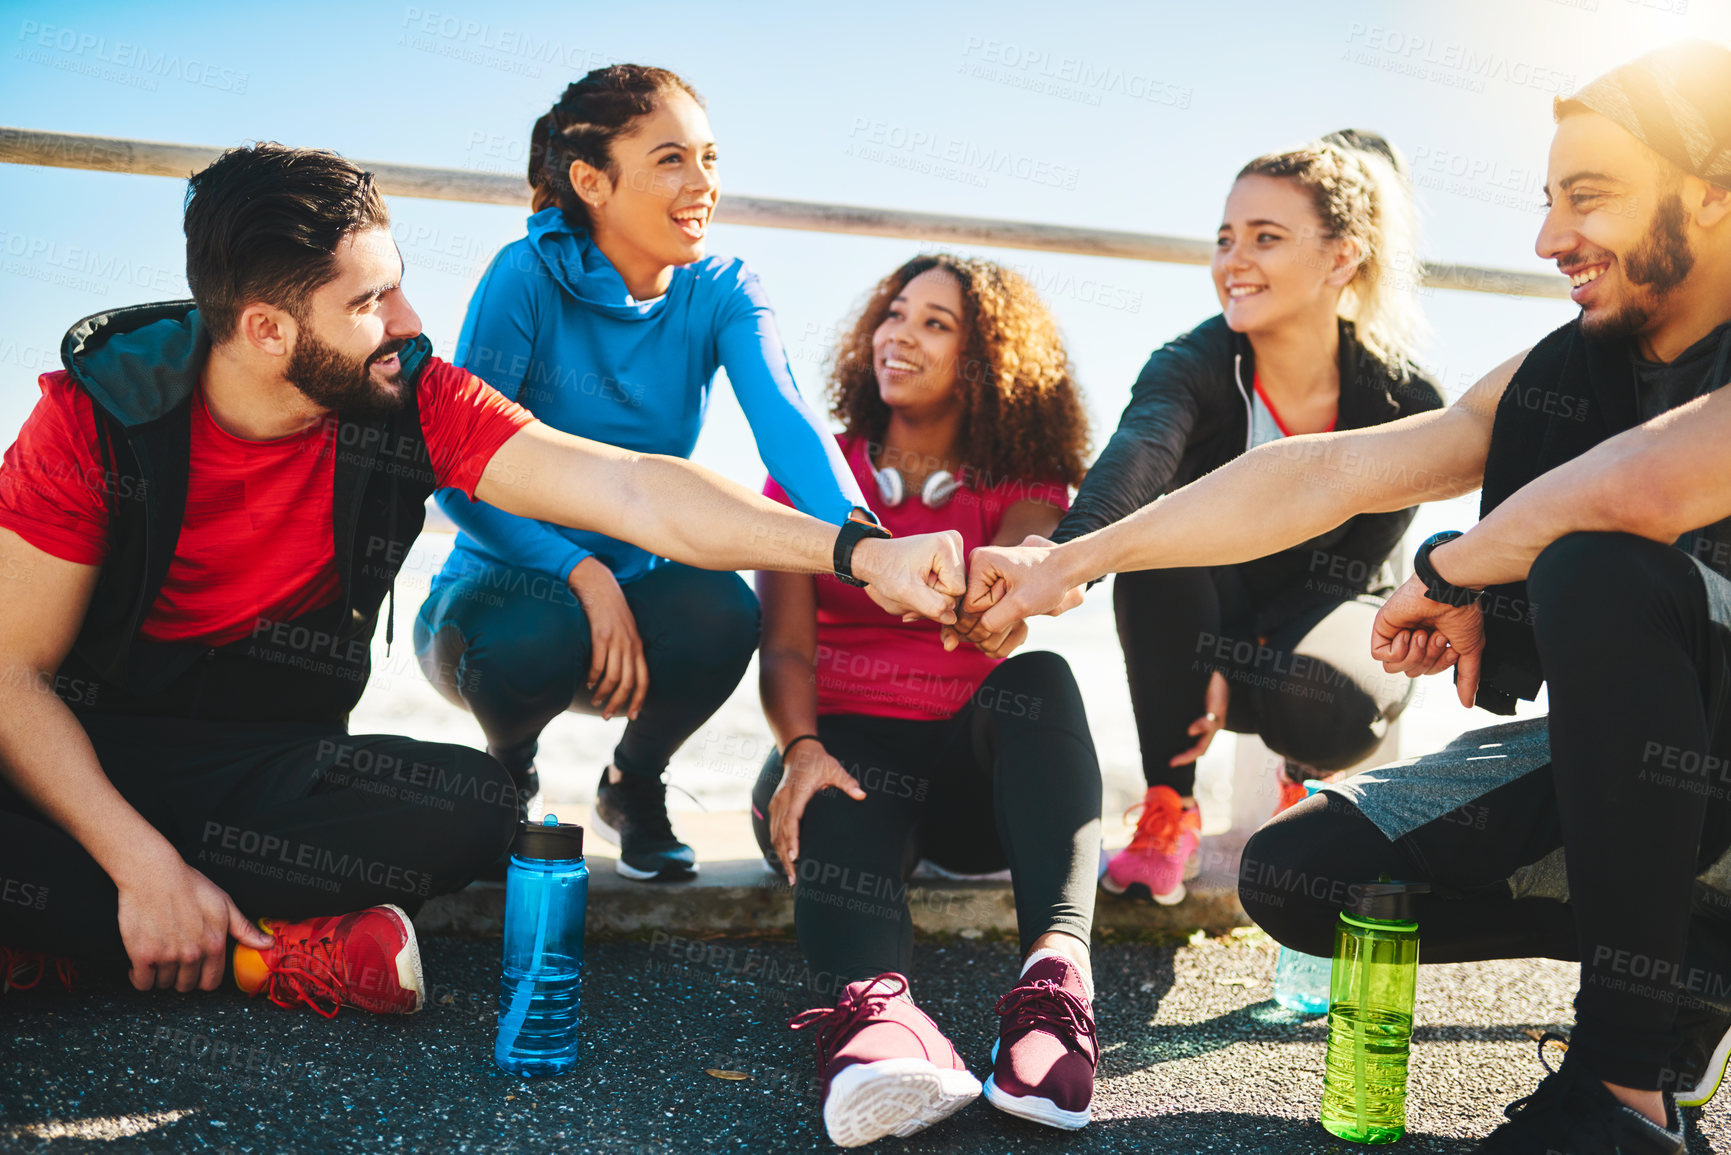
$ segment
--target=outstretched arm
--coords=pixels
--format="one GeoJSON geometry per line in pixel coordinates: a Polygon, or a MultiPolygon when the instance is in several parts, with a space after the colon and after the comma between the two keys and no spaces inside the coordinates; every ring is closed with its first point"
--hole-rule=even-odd
{"type": "Polygon", "coordinates": [[[1061,606],[1075,588],[1103,575],[1131,570],[1233,564],[1258,558],[1302,543],[1360,513],[1390,511],[1471,492],[1481,484],[1496,406],[1525,353],[1494,369],[1452,407],[1366,429],[1293,437],[1263,445],[1115,524],[1056,547],[976,550],[972,556],[966,612],[985,611],[979,625],[996,632],[1014,621],[1061,606]]]}
{"type": "MultiPolygon", "coordinates": [[[[1669,544],[1685,533],[1731,516],[1731,459],[1723,450],[1731,434],[1731,390],[1720,389],[1612,438],[1522,487],[1462,536],[1435,548],[1429,558],[1438,575],[1455,586],[1476,589],[1523,580],[1545,546],[1573,532],[1622,532],[1669,544]]],[[[1383,661],[1387,672],[1419,676],[1457,667],[1456,688],[1463,706],[1475,702],[1484,637],[1482,611],[1476,606],[1448,607],[1430,599],[1416,576],[1404,584],[1379,611],[1373,629],[1372,655],[1383,661]]]]}
{"type": "MultiPolygon", "coordinates": [[[[831,572],[838,528],[792,510],[681,458],[636,453],[573,436],[536,423],[522,427],[493,454],[475,489],[477,497],[511,513],[599,532],[699,568],[771,570],[811,574],[831,572]]],[[[937,621],[954,622],[953,602],[964,591],[960,536],[952,531],[893,540],[864,539],[853,552],[852,568],[876,603],[892,612],[914,612],[937,621]]]]}
{"type": "Polygon", "coordinates": [[[1669,544],[1685,533],[1731,516],[1731,453],[1731,390],[1719,389],[1612,438],[1522,487],[1461,537],[1436,548],[1431,557],[1438,573],[1453,584],[1475,588],[1523,580],[1540,552],[1551,543],[1572,532],[1595,531],[1627,533],[1669,544]]]}

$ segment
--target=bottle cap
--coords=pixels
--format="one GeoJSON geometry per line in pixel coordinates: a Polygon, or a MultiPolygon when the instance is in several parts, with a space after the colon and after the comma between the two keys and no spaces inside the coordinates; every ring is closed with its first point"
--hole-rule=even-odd
{"type": "Polygon", "coordinates": [[[1430,893],[1429,883],[1380,881],[1361,885],[1358,896],[1350,906],[1351,914],[1361,918],[1407,922],[1413,921],[1411,896],[1430,893]]]}
{"type": "Polygon", "coordinates": [[[583,829],[580,825],[560,823],[555,815],[549,813],[541,823],[522,821],[510,849],[510,855],[527,859],[553,861],[583,859],[583,829]]]}

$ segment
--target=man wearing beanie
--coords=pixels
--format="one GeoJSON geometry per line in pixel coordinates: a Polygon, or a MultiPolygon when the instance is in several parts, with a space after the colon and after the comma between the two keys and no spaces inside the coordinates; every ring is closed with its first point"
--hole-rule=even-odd
{"type": "Polygon", "coordinates": [[[1450,408],[1363,430],[1290,438],[1257,449],[1113,526],[1058,547],[974,551],[962,632],[990,632],[1065,603],[1082,583],[1119,570],[1230,564],[1296,545],[1356,514],[1482,491],[1481,521],[1466,534],[1436,534],[1417,550],[1413,576],[1381,610],[1371,643],[1387,669],[1417,676],[1454,667],[1460,701],[1506,715],[1548,683],[1550,714],[1469,733],[1436,754],[1355,776],[1282,813],[1249,840],[1239,875],[1243,907],[1282,944],[1326,957],[1342,894],[1382,877],[1430,883],[1415,905],[1426,963],[1539,956],[1580,962],[1583,977],[1566,1058],[1477,1150],[1495,1154],[1680,1155],[1686,1136],[1678,1107],[1703,1103],[1719,1088],[1731,1043],[1731,526],[1731,390],[1713,393],[1731,377],[1731,49],[1695,41],[1652,52],[1557,102],[1538,252],[1570,279],[1580,316],[1492,372],[1450,408]]]}

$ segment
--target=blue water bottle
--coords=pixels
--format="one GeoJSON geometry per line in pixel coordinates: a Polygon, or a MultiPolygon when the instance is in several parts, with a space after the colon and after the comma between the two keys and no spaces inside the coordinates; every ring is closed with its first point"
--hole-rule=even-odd
{"type": "MultiPolygon", "coordinates": [[[[1279,950],[1273,994],[1274,1000],[1282,1007],[1302,1015],[1315,1016],[1328,1012],[1332,963],[1332,958],[1312,956],[1283,946],[1279,950]]],[[[1307,797],[1316,793],[1325,783],[1311,778],[1304,783],[1307,797]]]]}
{"type": "Polygon", "coordinates": [[[512,846],[506,877],[506,904],[503,940],[503,966],[495,1061],[506,1072],[523,1076],[562,1074],[577,1058],[579,1005],[588,876],[582,849],[582,826],[560,823],[550,812],[541,823],[523,822],[512,846]]]}

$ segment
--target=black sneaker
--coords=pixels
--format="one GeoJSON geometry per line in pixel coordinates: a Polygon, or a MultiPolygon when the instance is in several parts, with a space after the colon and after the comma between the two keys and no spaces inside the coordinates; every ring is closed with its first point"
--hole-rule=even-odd
{"type": "Polygon", "coordinates": [[[1665,1094],[1668,1127],[1661,1128],[1637,1111],[1621,1103],[1580,1061],[1566,1054],[1562,1065],[1552,1072],[1544,1058],[1545,1041],[1567,1042],[1549,1031],[1540,1041],[1540,1058],[1549,1073],[1532,1094],[1504,1108],[1509,1120],[1487,1138],[1474,1155],[1683,1155],[1685,1148],[1684,1125],[1670,1093],[1665,1094]]]}
{"type": "Polygon", "coordinates": [[[688,879],[699,873],[694,850],[674,836],[665,804],[666,785],[658,779],[650,781],[623,774],[618,782],[610,782],[610,769],[603,771],[590,817],[591,830],[621,850],[615,866],[618,874],[634,880],[674,881],[688,879]]]}

